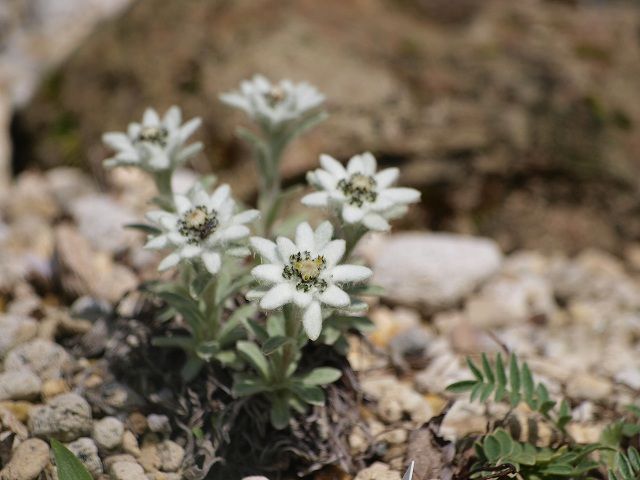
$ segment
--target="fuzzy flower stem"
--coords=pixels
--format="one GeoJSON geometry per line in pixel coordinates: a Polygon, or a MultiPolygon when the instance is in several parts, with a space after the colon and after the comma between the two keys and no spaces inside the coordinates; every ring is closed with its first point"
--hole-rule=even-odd
{"type": "Polygon", "coordinates": [[[367,228],[360,224],[346,224],[343,228],[343,233],[346,244],[345,253],[343,257],[345,262],[350,259],[354,249],[362,238],[367,232],[367,228]]]}
{"type": "Polygon", "coordinates": [[[165,210],[173,210],[173,200],[172,183],[173,169],[167,169],[165,170],[161,170],[154,172],[153,177],[160,197],[162,201],[162,205],[165,210]]]}
{"type": "Polygon", "coordinates": [[[300,309],[293,305],[286,305],[283,310],[285,319],[285,336],[289,338],[289,342],[283,346],[282,363],[279,374],[282,381],[286,380],[288,370],[289,370],[291,363],[296,360],[296,355],[299,351],[298,340],[302,323],[301,320],[301,313],[300,309]]]}
{"type": "Polygon", "coordinates": [[[258,164],[260,171],[261,187],[258,202],[259,207],[263,221],[262,232],[263,236],[270,236],[272,226],[277,217],[278,203],[281,191],[281,185],[280,166],[282,154],[286,146],[281,132],[277,130],[271,130],[267,132],[268,134],[267,147],[258,160],[258,164]]]}

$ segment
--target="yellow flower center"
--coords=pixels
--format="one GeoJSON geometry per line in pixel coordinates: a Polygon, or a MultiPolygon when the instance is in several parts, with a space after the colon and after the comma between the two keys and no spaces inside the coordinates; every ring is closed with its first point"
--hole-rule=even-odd
{"type": "Polygon", "coordinates": [[[218,225],[217,211],[213,210],[208,210],[204,205],[199,205],[189,210],[183,214],[178,223],[178,229],[182,236],[186,238],[188,243],[193,244],[197,244],[209,237],[215,230],[218,225]]]}
{"type": "Polygon", "coordinates": [[[376,190],[377,184],[376,180],[371,176],[358,173],[352,175],[347,179],[343,179],[338,182],[338,187],[344,194],[350,204],[360,207],[366,202],[374,202],[377,197],[377,192],[376,190]]]}
{"type": "Polygon", "coordinates": [[[304,281],[308,281],[317,278],[320,274],[321,270],[324,266],[324,261],[321,257],[317,257],[314,259],[306,259],[294,262],[293,266],[298,273],[304,281]]]}
{"type": "Polygon", "coordinates": [[[194,228],[198,228],[202,226],[206,222],[207,218],[206,212],[202,209],[193,209],[185,214],[185,222],[189,227],[194,228]]]}
{"type": "Polygon", "coordinates": [[[375,188],[375,182],[372,177],[360,174],[354,174],[350,180],[351,184],[354,189],[359,189],[364,191],[369,192],[375,188]]]}
{"type": "Polygon", "coordinates": [[[308,292],[314,287],[323,292],[327,287],[327,282],[320,278],[320,274],[326,267],[326,261],[323,255],[312,257],[310,252],[304,251],[291,255],[289,259],[289,265],[286,265],[283,270],[283,278],[296,281],[296,289],[301,291],[308,292]]]}

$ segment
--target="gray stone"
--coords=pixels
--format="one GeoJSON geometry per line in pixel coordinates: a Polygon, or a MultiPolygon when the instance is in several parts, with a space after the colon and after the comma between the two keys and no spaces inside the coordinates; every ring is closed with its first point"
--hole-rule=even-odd
{"type": "Polygon", "coordinates": [[[481,328],[493,328],[522,323],[538,316],[548,318],[556,311],[556,306],[552,286],[544,277],[532,274],[508,275],[501,275],[482,288],[481,292],[468,300],[466,306],[466,315],[472,325],[481,328]]]}
{"type": "Polygon", "coordinates": [[[498,270],[502,262],[502,255],[496,243],[488,239],[449,234],[436,234],[414,232],[393,235],[376,250],[371,256],[374,272],[372,283],[385,288],[385,296],[392,301],[413,306],[419,306],[429,311],[439,310],[455,305],[498,270]]]}
{"type": "Polygon", "coordinates": [[[576,398],[585,399],[593,401],[598,401],[608,399],[611,395],[613,388],[611,382],[603,378],[586,373],[581,373],[571,377],[567,385],[567,394],[569,397],[576,398]]]}
{"type": "Polygon", "coordinates": [[[97,478],[103,474],[103,466],[98,453],[98,449],[95,442],[91,438],[83,437],[67,444],[67,448],[75,455],[76,455],[94,478],[97,478]]]}
{"type": "Polygon", "coordinates": [[[41,339],[36,339],[18,346],[10,351],[5,360],[5,370],[16,370],[25,368],[29,369],[39,376],[43,380],[56,379],[61,377],[63,369],[70,364],[71,360],[69,354],[59,345],[49,340],[41,339]]]}
{"type": "Polygon", "coordinates": [[[153,432],[158,433],[171,433],[171,427],[169,418],[165,415],[151,414],[147,416],[147,421],[149,429],[153,432]]]}
{"type": "Polygon", "coordinates": [[[148,443],[143,445],[141,453],[138,459],[146,471],[150,472],[155,470],[159,470],[167,472],[172,472],[176,471],[181,467],[185,453],[183,448],[176,443],[170,440],[165,440],[158,443],[148,443]]]}
{"type": "Polygon", "coordinates": [[[137,276],[129,269],[121,264],[114,262],[111,255],[105,252],[94,249],[86,238],[70,225],[64,224],[55,229],[55,269],[60,277],[60,282],[64,290],[70,294],[77,295],[88,295],[111,302],[118,302],[125,292],[135,288],[138,282],[137,276]]]}
{"type": "Polygon", "coordinates": [[[400,473],[393,470],[386,464],[379,462],[377,462],[370,466],[371,467],[366,468],[358,473],[354,480],[401,480],[400,473]]]}
{"type": "Polygon", "coordinates": [[[145,475],[144,470],[139,464],[131,462],[121,461],[113,464],[110,469],[110,480],[148,480],[147,476],[145,475]]]}
{"type": "Polygon", "coordinates": [[[626,385],[635,390],[640,389],[640,367],[629,367],[624,369],[620,371],[615,374],[615,380],[626,385]]]}
{"type": "Polygon", "coordinates": [[[8,353],[10,349],[33,338],[37,333],[37,322],[33,319],[25,316],[8,314],[0,315],[0,358],[2,358],[8,353]]]}
{"type": "Polygon", "coordinates": [[[136,456],[129,454],[113,454],[115,455],[110,455],[103,458],[103,464],[106,470],[110,471],[112,466],[116,463],[120,462],[131,463],[137,463],[136,456]]]}
{"type": "Polygon", "coordinates": [[[92,427],[92,415],[90,406],[85,399],[74,393],[69,393],[55,396],[45,406],[35,407],[31,412],[28,424],[33,435],[46,438],[52,437],[62,441],[70,442],[89,433],[92,427]]]}
{"type": "Polygon", "coordinates": [[[413,327],[394,336],[389,343],[389,348],[391,360],[394,366],[403,370],[411,368],[424,368],[428,360],[428,348],[430,341],[430,337],[424,329],[419,327],[413,327]]]}
{"type": "Polygon", "coordinates": [[[36,480],[49,462],[49,447],[47,443],[39,439],[32,438],[25,441],[18,446],[14,452],[9,462],[0,473],[0,480],[36,480]]]}
{"type": "Polygon", "coordinates": [[[96,443],[101,449],[109,451],[117,448],[121,445],[124,432],[124,426],[121,421],[114,417],[107,417],[95,422],[93,426],[92,436],[96,443]]]}
{"type": "Polygon", "coordinates": [[[158,451],[160,456],[161,464],[160,468],[162,471],[173,472],[177,471],[181,466],[184,459],[185,453],[184,449],[178,444],[170,440],[166,440],[158,444],[158,451]]]}
{"type": "Polygon", "coordinates": [[[48,183],[53,195],[64,212],[69,213],[72,202],[78,198],[95,192],[95,184],[92,179],[79,169],[68,167],[59,167],[48,170],[45,174],[48,183]]]}
{"type": "Polygon", "coordinates": [[[92,194],[80,197],[71,203],[71,212],[78,226],[80,233],[89,240],[93,248],[101,251],[118,252],[129,247],[138,235],[132,230],[124,228],[125,224],[135,223],[137,219],[135,214],[106,195],[102,194],[92,194]]]}
{"type": "Polygon", "coordinates": [[[28,369],[20,369],[18,370],[10,370],[0,374],[0,401],[5,400],[30,400],[35,398],[41,393],[42,382],[38,376],[28,369]]]}
{"type": "Polygon", "coordinates": [[[108,302],[88,296],[83,296],[74,301],[70,308],[70,314],[74,317],[89,320],[94,322],[111,314],[111,308],[108,302]]]}

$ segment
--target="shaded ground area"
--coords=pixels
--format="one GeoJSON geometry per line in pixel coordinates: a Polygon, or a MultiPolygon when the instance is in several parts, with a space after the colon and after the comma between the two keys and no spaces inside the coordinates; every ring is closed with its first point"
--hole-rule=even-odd
{"type": "Polygon", "coordinates": [[[106,129],[120,129],[149,104],[162,108],[179,103],[188,115],[204,117],[204,129],[199,133],[208,155],[193,162],[199,171],[213,169],[248,199],[257,183],[245,148],[231,134],[240,117],[219,103],[216,96],[256,72],[311,81],[328,95],[331,119],[289,152],[285,163],[286,177],[295,178],[317,163],[318,152],[345,158],[362,150],[372,150],[384,164],[403,164],[403,183],[422,189],[425,202],[405,224],[492,236],[505,250],[531,246],[575,252],[592,245],[619,253],[640,234],[640,206],[637,201],[640,109],[640,10],[632,2],[485,1],[402,0],[342,1],[217,1],[139,0],[120,18],[105,25],[61,68],[45,81],[34,100],[13,119],[17,167],[65,165],[82,166],[102,180],[101,161],[106,155],[99,136],[106,129]]]}

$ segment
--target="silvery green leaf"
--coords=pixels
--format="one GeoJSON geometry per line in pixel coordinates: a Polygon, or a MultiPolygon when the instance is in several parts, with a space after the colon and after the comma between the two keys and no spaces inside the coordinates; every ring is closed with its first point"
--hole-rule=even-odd
{"type": "Polygon", "coordinates": [[[268,391],[269,387],[261,379],[256,377],[254,378],[242,376],[238,376],[234,378],[233,390],[234,394],[239,397],[244,397],[249,396],[268,391]]]}
{"type": "Polygon", "coordinates": [[[319,387],[314,385],[299,384],[295,383],[291,385],[291,389],[299,398],[305,402],[313,405],[322,406],[325,404],[325,395],[323,390],[319,387]]]}
{"type": "Polygon", "coordinates": [[[285,141],[288,143],[297,137],[302,135],[316,126],[328,118],[328,113],[325,111],[320,111],[316,113],[308,116],[302,120],[299,124],[295,126],[292,130],[287,136],[285,141]]]}
{"type": "Polygon", "coordinates": [[[291,342],[292,340],[284,336],[273,336],[266,340],[262,347],[262,350],[265,355],[269,355],[271,354],[284,345],[291,342]]]}
{"type": "Polygon", "coordinates": [[[189,382],[195,378],[200,372],[205,363],[202,359],[192,356],[187,361],[181,370],[181,376],[185,382],[189,382]]]}
{"type": "Polygon", "coordinates": [[[241,341],[237,343],[237,349],[241,356],[247,360],[264,379],[270,379],[270,374],[269,365],[267,359],[256,344],[248,341],[241,341]]]}
{"type": "Polygon", "coordinates": [[[221,346],[225,346],[234,342],[245,336],[243,329],[241,328],[246,320],[253,316],[257,310],[257,305],[250,303],[248,303],[236,308],[229,318],[224,322],[217,336],[221,346]]]}
{"type": "Polygon", "coordinates": [[[201,359],[205,361],[210,361],[219,351],[219,346],[218,342],[214,341],[209,341],[205,342],[202,342],[197,345],[196,350],[196,355],[201,359]]]}
{"type": "Polygon", "coordinates": [[[311,386],[316,385],[324,385],[332,383],[338,380],[342,376],[342,372],[337,369],[329,367],[320,367],[314,369],[310,372],[303,376],[301,380],[303,384],[311,386]]]}
{"type": "Polygon", "coordinates": [[[125,228],[139,230],[145,233],[153,235],[159,235],[161,232],[161,230],[151,225],[138,223],[133,223],[129,224],[125,224],[123,227],[125,228]]]}
{"type": "Polygon", "coordinates": [[[290,413],[288,401],[284,399],[279,396],[273,396],[271,399],[271,407],[270,416],[271,422],[276,429],[284,429],[289,423],[290,417],[290,413]]]}
{"type": "Polygon", "coordinates": [[[268,333],[271,337],[278,336],[285,336],[285,320],[283,315],[277,312],[270,315],[267,320],[266,327],[268,333]]]}
{"type": "Polygon", "coordinates": [[[225,351],[221,351],[215,354],[214,358],[224,365],[234,369],[238,369],[242,367],[242,363],[239,358],[236,352],[231,350],[227,350],[225,351]]]}
{"type": "Polygon", "coordinates": [[[302,185],[295,185],[280,193],[268,212],[267,212],[265,220],[265,226],[271,227],[274,223],[278,217],[278,215],[285,201],[294,195],[298,193],[303,189],[302,185]]]}
{"type": "Polygon", "coordinates": [[[194,341],[193,337],[183,336],[178,336],[174,337],[156,337],[152,338],[151,342],[153,346],[162,347],[176,348],[180,348],[186,351],[192,351],[194,347],[194,341]]]}
{"type": "Polygon", "coordinates": [[[352,295],[371,296],[380,296],[384,295],[385,291],[383,287],[376,285],[356,284],[352,284],[344,288],[348,293],[352,295]]]}
{"type": "Polygon", "coordinates": [[[364,312],[368,310],[368,304],[365,302],[356,298],[352,297],[351,298],[351,304],[347,307],[341,310],[352,313],[360,313],[364,312]]]}

